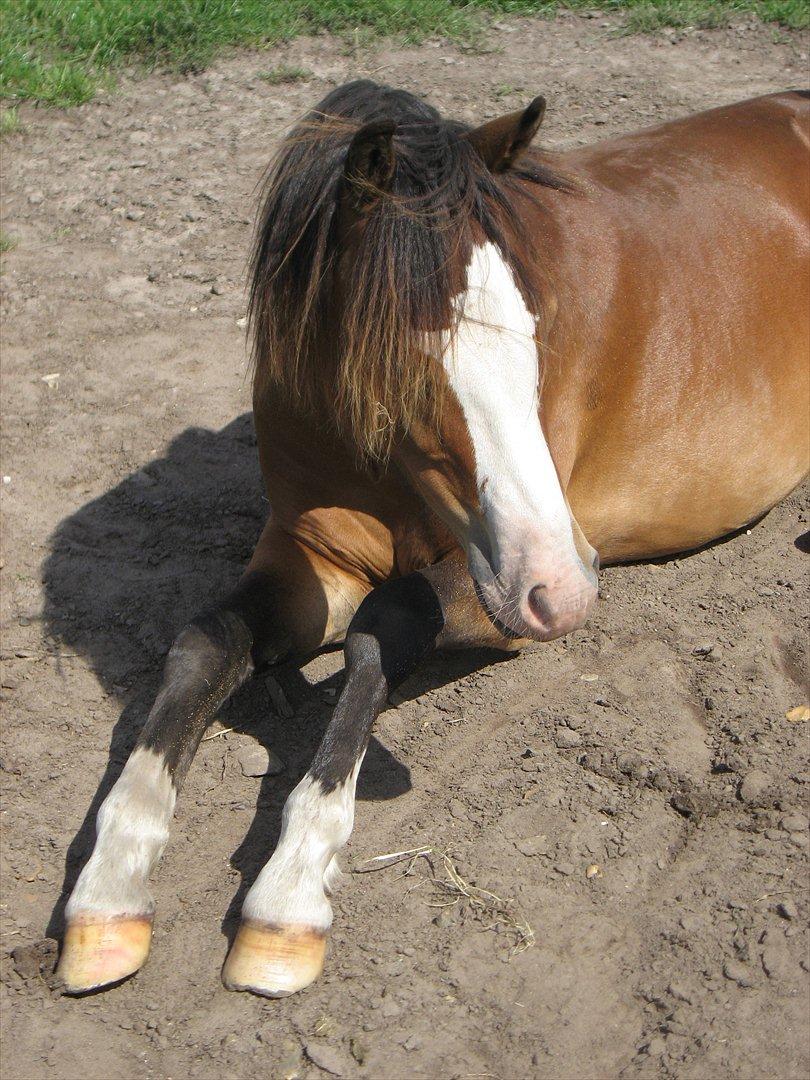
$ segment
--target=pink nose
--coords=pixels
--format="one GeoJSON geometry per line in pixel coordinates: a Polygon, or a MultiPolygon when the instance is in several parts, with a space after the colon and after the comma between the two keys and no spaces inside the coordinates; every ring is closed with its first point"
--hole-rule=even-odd
{"type": "Polygon", "coordinates": [[[576,588],[568,590],[559,588],[551,589],[544,585],[535,585],[530,589],[526,598],[526,621],[542,639],[548,640],[562,636],[582,626],[587,619],[595,603],[598,593],[597,587],[584,579],[576,588]]]}

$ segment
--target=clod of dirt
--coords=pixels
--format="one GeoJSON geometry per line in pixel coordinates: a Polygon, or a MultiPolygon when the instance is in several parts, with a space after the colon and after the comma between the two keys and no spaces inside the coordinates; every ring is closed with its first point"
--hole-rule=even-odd
{"type": "Polygon", "coordinates": [[[330,1074],[341,1077],[351,1075],[355,1070],[355,1064],[343,1051],[322,1040],[310,1039],[304,1046],[307,1057],[317,1066],[330,1074]]]}
{"type": "Polygon", "coordinates": [[[744,776],[739,787],[739,795],[743,802],[753,806],[764,806],[767,801],[765,795],[771,784],[769,776],[761,770],[753,769],[744,776]]]}
{"type": "Polygon", "coordinates": [[[791,897],[785,897],[782,901],[778,903],[776,909],[778,914],[783,918],[790,920],[794,920],[798,918],[799,914],[798,908],[795,900],[791,897]]]}
{"type": "Polygon", "coordinates": [[[39,977],[47,977],[53,974],[58,954],[58,943],[53,939],[47,938],[31,944],[17,946],[11,953],[16,973],[25,981],[33,980],[39,977]]]}
{"type": "Polygon", "coordinates": [[[808,829],[808,822],[807,818],[800,814],[789,814],[782,818],[781,823],[781,827],[786,831],[790,833],[798,832],[800,833],[808,829]]]}
{"type": "Polygon", "coordinates": [[[273,752],[258,744],[253,743],[240,748],[235,755],[244,776],[249,777],[259,777],[267,775],[277,775],[284,771],[284,764],[273,752]]]}
{"type": "Polygon", "coordinates": [[[583,740],[577,732],[562,726],[557,729],[555,736],[555,744],[558,748],[565,749],[570,749],[579,746],[583,740]]]}
{"type": "Polygon", "coordinates": [[[671,996],[677,1000],[689,1004],[691,1004],[692,995],[685,987],[678,983],[672,982],[668,986],[668,991],[671,996]]]}
{"type": "Polygon", "coordinates": [[[535,835],[516,841],[515,845],[518,851],[525,856],[532,857],[540,855],[544,855],[548,853],[548,838],[544,835],[535,835]]]}
{"type": "Polygon", "coordinates": [[[733,959],[728,959],[724,965],[723,972],[726,978],[738,984],[739,986],[748,988],[755,985],[755,979],[749,967],[740,961],[733,959]]]}
{"type": "Polygon", "coordinates": [[[563,876],[570,876],[574,874],[576,870],[575,866],[571,863],[566,861],[558,863],[554,866],[556,872],[563,876]]]}

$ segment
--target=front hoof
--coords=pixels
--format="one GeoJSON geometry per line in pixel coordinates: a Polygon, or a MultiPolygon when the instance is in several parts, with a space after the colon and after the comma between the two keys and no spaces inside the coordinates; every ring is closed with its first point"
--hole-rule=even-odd
{"type": "Polygon", "coordinates": [[[149,954],[152,931],[151,917],[116,917],[104,919],[96,916],[74,918],[67,924],[57,974],[64,983],[67,994],[80,994],[121,981],[134,973],[143,965],[149,954]]]}
{"type": "Polygon", "coordinates": [[[307,926],[275,926],[250,920],[243,920],[224,965],[222,975],[223,984],[230,990],[246,990],[265,997],[283,997],[303,989],[319,976],[323,967],[326,945],[326,933],[307,926]]]}

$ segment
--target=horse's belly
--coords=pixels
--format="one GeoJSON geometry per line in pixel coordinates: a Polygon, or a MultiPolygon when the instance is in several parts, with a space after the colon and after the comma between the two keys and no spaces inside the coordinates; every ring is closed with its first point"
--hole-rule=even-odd
{"type": "Polygon", "coordinates": [[[652,470],[641,463],[615,472],[606,467],[597,483],[586,488],[574,483],[568,491],[572,509],[588,541],[596,548],[603,563],[655,557],[694,549],[734,531],[759,518],[797,486],[807,474],[809,465],[807,447],[794,446],[784,455],[774,454],[772,444],[760,443],[736,454],[681,462],[681,468],[652,470]]]}

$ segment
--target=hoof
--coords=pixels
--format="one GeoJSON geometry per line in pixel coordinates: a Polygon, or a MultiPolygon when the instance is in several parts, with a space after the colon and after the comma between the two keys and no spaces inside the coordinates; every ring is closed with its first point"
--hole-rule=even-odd
{"type": "Polygon", "coordinates": [[[319,976],[323,967],[326,945],[326,933],[304,926],[278,927],[245,919],[241,924],[222,971],[223,984],[230,990],[246,990],[265,997],[283,997],[303,989],[319,976]]]}
{"type": "Polygon", "coordinates": [[[122,980],[136,972],[144,963],[149,953],[153,921],[148,917],[124,917],[104,919],[86,917],[76,919],[67,924],[57,975],[63,980],[67,993],[81,994],[122,980]]]}

